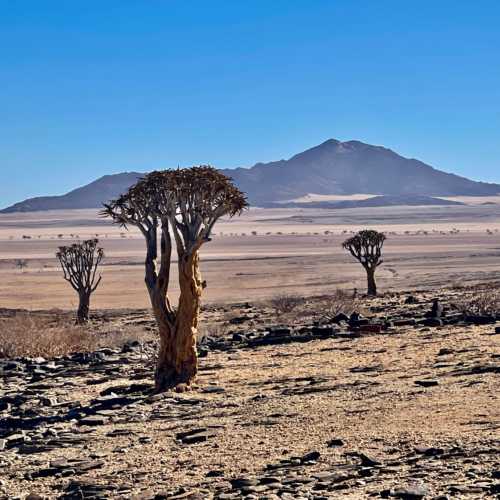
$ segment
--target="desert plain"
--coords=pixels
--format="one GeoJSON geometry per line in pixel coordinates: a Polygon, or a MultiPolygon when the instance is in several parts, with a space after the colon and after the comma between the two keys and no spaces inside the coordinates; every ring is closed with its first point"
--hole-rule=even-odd
{"type": "MultiPolygon", "coordinates": [[[[494,498],[500,493],[499,317],[466,318],[459,307],[478,294],[497,294],[500,280],[500,199],[464,199],[464,206],[404,207],[333,210],[303,209],[251,209],[239,217],[218,223],[213,240],[202,249],[202,273],[207,282],[201,321],[199,376],[191,392],[153,394],[153,377],[156,337],[143,280],[144,241],[138,232],[110,225],[93,210],[0,215],[0,319],[24,315],[17,328],[29,328],[33,317],[71,322],[77,299],[63,278],[54,255],[57,246],[97,235],[105,251],[101,284],[92,298],[93,319],[87,329],[96,341],[86,352],[0,360],[0,499],[237,499],[329,499],[398,498],[407,499],[494,498]],[[353,231],[369,227],[387,233],[383,262],[377,273],[380,297],[364,298],[365,278],[363,269],[340,246],[353,231]],[[281,311],[274,300],[284,294],[301,300],[295,310],[281,311]],[[333,321],[339,311],[349,315],[355,307],[364,321],[333,321]],[[443,320],[428,317],[435,298],[443,305],[443,320]],[[23,269],[15,265],[19,259],[27,261],[23,269]]],[[[176,297],[176,275],[172,276],[172,295],[176,297]]]]}
{"type": "MultiPolygon", "coordinates": [[[[281,293],[308,295],[326,293],[336,288],[363,289],[365,285],[364,270],[340,246],[351,232],[372,227],[388,235],[384,251],[384,263],[377,272],[380,288],[387,291],[423,287],[438,287],[446,283],[480,281],[500,277],[500,198],[453,198],[467,202],[462,206],[416,207],[396,207],[332,210],[310,209],[250,209],[237,218],[221,220],[215,228],[213,240],[202,248],[202,273],[208,284],[204,296],[205,303],[232,302],[266,299],[281,293]]],[[[75,307],[75,300],[62,278],[55,255],[58,246],[97,236],[106,255],[102,267],[102,283],[92,298],[93,308],[143,308],[149,306],[143,280],[144,239],[135,228],[120,228],[99,217],[97,210],[70,210],[0,215],[0,307],[42,309],[75,307]],[[17,259],[27,259],[27,267],[22,270],[16,267],[17,259]]],[[[172,280],[171,294],[176,297],[176,276],[172,280]]]]}

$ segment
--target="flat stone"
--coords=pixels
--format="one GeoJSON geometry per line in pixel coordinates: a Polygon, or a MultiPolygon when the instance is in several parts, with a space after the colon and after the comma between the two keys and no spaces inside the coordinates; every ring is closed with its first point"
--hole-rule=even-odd
{"type": "Polygon", "coordinates": [[[427,387],[438,386],[439,384],[439,382],[437,380],[433,379],[424,379],[422,380],[418,380],[414,381],[415,384],[423,387],[427,387]]]}
{"type": "Polygon", "coordinates": [[[343,440],[336,438],[338,439],[333,439],[328,442],[327,445],[329,447],[340,447],[345,445],[343,444],[345,444],[343,440]]]}
{"type": "Polygon", "coordinates": [[[184,444],[193,444],[207,441],[209,438],[214,436],[216,433],[212,432],[205,428],[198,429],[194,429],[186,432],[176,433],[176,439],[181,441],[184,444]]]}
{"type": "Polygon", "coordinates": [[[95,426],[104,425],[108,423],[109,419],[104,417],[92,416],[90,417],[86,417],[82,419],[79,420],[79,425],[95,426]]]}

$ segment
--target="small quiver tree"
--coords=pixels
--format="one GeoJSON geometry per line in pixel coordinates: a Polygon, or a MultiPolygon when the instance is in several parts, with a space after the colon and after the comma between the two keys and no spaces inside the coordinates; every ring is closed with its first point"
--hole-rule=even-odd
{"type": "Polygon", "coordinates": [[[348,250],[362,265],[365,269],[367,274],[367,294],[371,296],[377,296],[377,291],[375,276],[375,269],[384,262],[381,259],[383,245],[386,238],[385,234],[374,230],[362,230],[352,237],[344,241],[342,245],[344,249],[348,250]]]}
{"type": "Polygon", "coordinates": [[[197,359],[196,342],[202,290],[206,285],[201,276],[199,262],[199,250],[204,243],[209,242],[213,227],[220,217],[240,214],[247,204],[244,194],[232,184],[232,180],[208,165],[190,168],[152,172],[139,181],[120,197],[104,205],[103,215],[111,217],[113,221],[124,227],[131,225],[138,227],[146,241],[145,282],[159,331],[160,340],[155,377],[156,391],[163,391],[183,384],[189,386],[197,374],[197,359]],[[172,250],[175,243],[178,259],[178,274],[180,293],[177,309],[172,306],[168,296],[172,250]],[[158,267],[158,232],[160,253],[158,267]]]}
{"type": "Polygon", "coordinates": [[[90,298],[91,294],[95,291],[101,280],[101,276],[97,276],[97,269],[104,255],[103,249],[98,246],[98,239],[92,239],[66,246],[60,246],[56,255],[63,269],[64,277],[78,294],[79,298],[79,304],[77,312],[77,323],[81,324],[87,322],[89,318],[90,298]]]}

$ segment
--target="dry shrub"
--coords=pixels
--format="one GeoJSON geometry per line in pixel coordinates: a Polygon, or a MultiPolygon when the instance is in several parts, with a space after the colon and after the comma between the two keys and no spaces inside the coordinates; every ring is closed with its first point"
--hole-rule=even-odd
{"type": "Polygon", "coordinates": [[[71,324],[57,316],[51,317],[36,315],[28,313],[19,313],[14,316],[0,319],[0,357],[10,358],[19,357],[40,357],[50,358],[64,355],[73,352],[95,351],[97,345],[96,337],[84,328],[71,324]]]}
{"type": "Polygon", "coordinates": [[[270,299],[270,305],[279,316],[290,313],[305,303],[305,298],[294,295],[284,294],[280,294],[270,299]]]}
{"type": "Polygon", "coordinates": [[[157,341],[159,335],[154,331],[149,331],[142,328],[131,326],[121,326],[118,328],[99,331],[97,337],[98,343],[98,347],[121,348],[128,343],[136,341],[142,343],[153,341],[157,341]]]}
{"type": "Polygon", "coordinates": [[[479,315],[494,315],[500,313],[500,290],[494,288],[490,290],[474,290],[464,295],[456,304],[459,310],[460,310],[466,314],[479,315]]]}
{"type": "Polygon", "coordinates": [[[337,289],[325,300],[325,305],[326,317],[331,319],[341,313],[348,315],[352,314],[355,311],[360,311],[360,301],[355,297],[353,293],[342,289],[337,289]]]}
{"type": "Polygon", "coordinates": [[[204,343],[207,337],[214,338],[224,338],[227,334],[230,326],[228,322],[206,321],[200,324],[199,329],[199,343],[202,344],[204,343]]]}

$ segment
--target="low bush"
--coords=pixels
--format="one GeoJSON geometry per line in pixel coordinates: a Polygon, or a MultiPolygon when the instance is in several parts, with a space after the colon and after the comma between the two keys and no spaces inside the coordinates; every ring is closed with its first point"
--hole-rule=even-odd
{"type": "Polygon", "coordinates": [[[43,357],[48,358],[60,356],[73,352],[93,351],[97,348],[96,336],[83,327],[79,327],[58,316],[45,316],[33,314],[27,312],[17,314],[11,317],[0,319],[0,358],[29,357],[43,357]]]}
{"type": "Polygon", "coordinates": [[[294,295],[286,294],[280,294],[270,299],[270,306],[273,308],[277,315],[281,315],[290,313],[305,303],[305,298],[294,295]]]}
{"type": "Polygon", "coordinates": [[[477,315],[492,315],[500,313],[500,289],[496,288],[492,288],[491,290],[472,290],[471,292],[464,294],[456,304],[457,308],[466,314],[477,315]]]}
{"type": "Polygon", "coordinates": [[[361,305],[359,300],[352,292],[341,289],[337,289],[325,300],[325,306],[326,316],[329,318],[333,318],[339,314],[342,313],[349,315],[355,311],[359,311],[361,305]]]}

